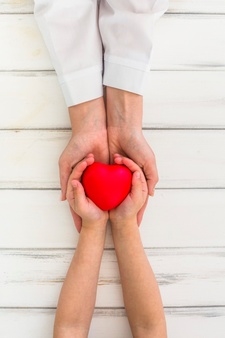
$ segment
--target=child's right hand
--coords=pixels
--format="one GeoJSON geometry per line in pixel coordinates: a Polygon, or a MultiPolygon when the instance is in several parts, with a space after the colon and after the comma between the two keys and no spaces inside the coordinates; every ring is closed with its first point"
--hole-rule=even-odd
{"type": "Polygon", "coordinates": [[[94,204],[85,194],[84,188],[80,182],[83,173],[87,166],[93,163],[94,159],[93,155],[88,155],[85,159],[78,163],[74,168],[69,181],[67,191],[67,199],[71,208],[75,213],[81,217],[82,221],[82,226],[90,226],[94,223],[100,223],[105,225],[108,219],[108,212],[103,211],[94,204]]]}
{"type": "Polygon", "coordinates": [[[117,154],[114,158],[115,162],[119,164],[122,164],[126,166],[131,170],[133,174],[131,191],[122,203],[116,208],[110,211],[109,216],[113,226],[118,225],[118,226],[126,224],[130,221],[134,222],[138,225],[138,213],[145,208],[148,198],[148,190],[146,180],[144,175],[142,171],[139,166],[130,159],[117,154]]]}

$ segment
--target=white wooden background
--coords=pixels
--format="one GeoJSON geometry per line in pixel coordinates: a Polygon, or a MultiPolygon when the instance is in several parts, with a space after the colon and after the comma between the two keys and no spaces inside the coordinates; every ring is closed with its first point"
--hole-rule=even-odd
{"type": "MultiPolygon", "coordinates": [[[[225,334],[225,33],[225,0],[172,0],[167,14],[158,22],[155,33],[155,45],[151,76],[145,95],[144,133],[155,151],[161,179],[155,197],[151,200],[141,228],[143,243],[159,282],[166,313],[169,338],[224,338],[225,334]]],[[[70,135],[67,111],[47,52],[33,17],[33,0],[0,0],[0,157],[1,161],[0,176],[0,338],[51,338],[57,298],[78,238],[66,204],[59,201],[60,196],[57,161],[70,135]]],[[[117,266],[110,233],[108,233],[100,275],[96,308],[90,334],[90,338],[131,338],[123,307],[117,266]]]]}

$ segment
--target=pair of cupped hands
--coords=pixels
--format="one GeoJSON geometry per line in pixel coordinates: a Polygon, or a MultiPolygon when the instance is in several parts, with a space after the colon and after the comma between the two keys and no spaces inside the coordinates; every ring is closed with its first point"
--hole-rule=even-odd
{"type": "MultiPolygon", "coordinates": [[[[143,98],[139,95],[108,87],[107,86],[105,96],[82,104],[71,107],[69,109],[70,118],[72,130],[72,135],[65,149],[59,159],[60,181],[62,195],[61,200],[68,200],[71,208],[73,219],[78,231],[81,229],[81,216],[74,205],[74,199],[71,198],[71,182],[75,180],[79,182],[85,166],[94,161],[105,163],[115,163],[127,165],[134,174],[137,170],[145,180],[146,187],[149,195],[153,197],[155,186],[158,181],[158,177],[155,156],[151,148],[145,138],[142,132],[142,122],[143,98]],[[84,157],[88,154],[92,156],[84,157]],[[114,154],[121,154],[119,156],[114,154]]],[[[138,223],[140,223],[147,201],[142,207],[138,214],[138,223]]],[[[79,192],[81,187],[77,182],[79,192]]]]}
{"type": "Polygon", "coordinates": [[[116,154],[114,156],[114,163],[125,165],[132,173],[132,180],[130,192],[121,204],[115,208],[109,211],[104,211],[95,205],[92,200],[85,195],[85,191],[81,183],[81,179],[85,169],[95,161],[93,154],[89,154],[75,166],[68,182],[66,198],[69,203],[72,215],[73,215],[74,221],[78,231],[80,232],[82,226],[89,226],[94,222],[106,224],[107,220],[110,219],[115,224],[119,225],[129,220],[133,221],[139,224],[143,215],[144,210],[147,204],[148,196],[148,191],[145,177],[141,169],[129,158],[116,154]]]}

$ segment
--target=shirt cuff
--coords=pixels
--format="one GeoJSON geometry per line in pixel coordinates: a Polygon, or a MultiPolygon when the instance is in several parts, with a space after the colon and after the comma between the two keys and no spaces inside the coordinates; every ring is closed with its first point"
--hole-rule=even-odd
{"type": "Polygon", "coordinates": [[[95,99],[103,96],[102,72],[101,66],[97,67],[94,67],[79,71],[72,74],[62,76],[58,76],[59,81],[66,103],[67,107],[75,105],[95,99]]]}
{"type": "Polygon", "coordinates": [[[142,69],[133,67],[122,64],[110,62],[105,60],[104,64],[104,68],[103,85],[108,86],[135,93],[141,95],[143,95],[146,82],[149,73],[149,69],[142,69]]]}

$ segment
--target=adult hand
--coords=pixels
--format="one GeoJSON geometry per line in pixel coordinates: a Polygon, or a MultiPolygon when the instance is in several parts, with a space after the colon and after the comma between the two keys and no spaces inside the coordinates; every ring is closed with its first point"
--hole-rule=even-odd
{"type": "Polygon", "coordinates": [[[106,116],[103,98],[102,97],[95,100],[89,101],[69,108],[72,131],[72,135],[65,149],[59,159],[60,182],[61,188],[62,200],[66,200],[66,191],[69,178],[74,166],[84,158],[88,153],[93,153],[96,161],[100,161],[108,164],[109,156],[106,125],[106,116]]]}
{"type": "Polygon", "coordinates": [[[151,148],[144,137],[142,130],[142,122],[143,100],[142,96],[132,93],[109,87],[107,87],[106,94],[107,118],[109,148],[111,161],[115,153],[118,153],[128,157],[134,161],[144,172],[147,182],[149,195],[153,196],[155,187],[158,181],[158,175],[155,156],[151,148]]]}
{"type": "MultiPolygon", "coordinates": [[[[61,200],[65,200],[69,178],[73,169],[87,154],[92,153],[94,154],[96,160],[104,163],[108,163],[109,157],[106,123],[106,116],[103,98],[101,98],[80,104],[69,108],[70,120],[71,120],[72,134],[71,139],[60,157],[59,162],[61,193],[61,200]]],[[[75,225],[79,232],[81,228],[81,218],[76,214],[72,208],[70,208],[75,225]]]]}

